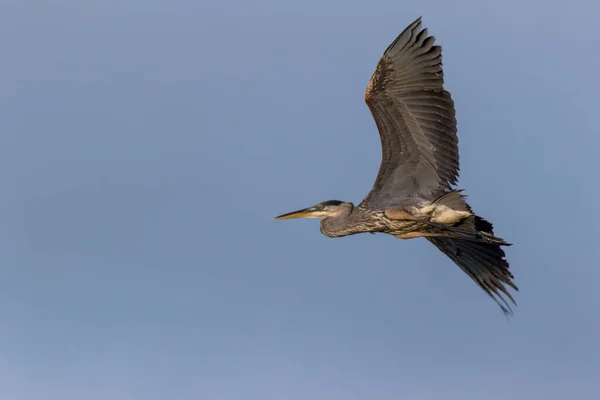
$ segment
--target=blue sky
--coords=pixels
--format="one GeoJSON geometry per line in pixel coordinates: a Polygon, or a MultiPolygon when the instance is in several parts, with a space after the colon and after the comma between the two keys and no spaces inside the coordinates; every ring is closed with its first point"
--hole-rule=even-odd
{"type": "Polygon", "coordinates": [[[598,57],[597,2],[480,1],[240,1],[14,1],[1,0],[0,161],[2,223],[0,227],[0,399],[242,399],[246,400],[471,399],[538,399],[591,398],[600,392],[599,245],[597,129],[598,57]],[[424,240],[401,241],[384,235],[360,235],[334,240],[319,234],[317,221],[274,221],[273,216],[332,198],[358,203],[371,188],[381,157],[376,127],[363,100],[364,89],[383,50],[418,15],[443,47],[446,84],[456,102],[461,154],[461,181],[475,210],[495,223],[497,234],[515,244],[507,252],[519,291],[514,318],[507,321],[494,303],[446,257],[424,240]]]}

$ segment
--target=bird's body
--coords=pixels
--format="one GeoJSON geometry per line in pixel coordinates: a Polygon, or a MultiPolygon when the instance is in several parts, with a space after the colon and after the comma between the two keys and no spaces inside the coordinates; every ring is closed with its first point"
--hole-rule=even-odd
{"type": "Polygon", "coordinates": [[[419,221],[407,220],[396,220],[388,218],[384,210],[373,210],[361,206],[355,207],[350,203],[345,203],[349,205],[348,210],[338,216],[322,219],[320,226],[320,232],[329,237],[342,237],[360,233],[386,233],[402,239],[408,239],[416,237],[435,235],[435,230],[428,225],[419,221]]]}
{"type": "Polygon", "coordinates": [[[458,140],[454,105],[450,93],[444,89],[440,46],[434,46],[434,38],[427,35],[427,29],[421,29],[420,17],[405,29],[384,52],[367,87],[365,100],[374,118],[380,135],[382,147],[382,161],[373,187],[362,202],[356,206],[351,203],[334,200],[321,203],[309,208],[282,215],[277,219],[300,218],[322,218],[320,231],[328,237],[341,237],[359,233],[386,233],[401,239],[424,237],[449,257],[498,303],[506,314],[512,311],[503,295],[515,303],[506,286],[516,290],[502,246],[510,245],[494,235],[492,224],[475,214],[459,190],[452,187],[457,184],[459,169],[458,140]]]}

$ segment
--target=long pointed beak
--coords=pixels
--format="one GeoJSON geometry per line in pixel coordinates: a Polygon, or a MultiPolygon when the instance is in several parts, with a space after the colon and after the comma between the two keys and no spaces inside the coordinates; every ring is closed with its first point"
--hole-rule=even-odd
{"type": "Polygon", "coordinates": [[[304,209],[303,209],[288,213],[275,217],[275,219],[280,220],[298,218],[305,218],[310,217],[311,212],[311,208],[306,208],[304,209]]]}

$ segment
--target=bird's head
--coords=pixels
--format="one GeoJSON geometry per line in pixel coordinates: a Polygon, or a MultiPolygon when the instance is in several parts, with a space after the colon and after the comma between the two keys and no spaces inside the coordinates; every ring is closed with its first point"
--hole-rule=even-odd
{"type": "Polygon", "coordinates": [[[348,206],[352,207],[352,203],[346,203],[336,200],[331,200],[319,203],[311,207],[280,215],[275,218],[279,220],[297,218],[321,218],[334,217],[348,210],[348,206]]]}

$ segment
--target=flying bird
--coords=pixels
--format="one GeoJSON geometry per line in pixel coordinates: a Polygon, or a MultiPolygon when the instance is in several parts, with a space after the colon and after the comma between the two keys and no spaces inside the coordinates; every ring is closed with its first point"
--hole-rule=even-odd
{"type": "Polygon", "coordinates": [[[385,233],[403,239],[423,237],[444,253],[480,286],[500,307],[506,315],[512,314],[511,304],[517,305],[507,287],[517,290],[502,247],[511,245],[494,234],[492,224],[474,213],[457,185],[459,173],[458,139],[454,103],[449,92],[445,90],[441,47],[434,44],[435,37],[429,36],[419,17],[403,31],[384,52],[366,88],[365,101],[373,116],[381,139],[382,158],[379,170],[372,189],[358,206],[337,200],[326,201],[307,208],[278,216],[276,219],[307,218],[321,218],[320,231],[328,237],[340,237],[361,233],[385,233]]]}

